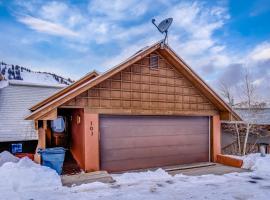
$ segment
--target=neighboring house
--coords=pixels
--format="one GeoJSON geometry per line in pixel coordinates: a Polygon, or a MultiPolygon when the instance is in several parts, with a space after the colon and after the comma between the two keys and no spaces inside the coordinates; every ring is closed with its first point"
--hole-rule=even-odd
{"type": "Polygon", "coordinates": [[[39,122],[39,147],[44,148],[54,146],[53,138],[61,138],[58,133],[52,133],[49,122],[61,116],[66,120],[66,137],[62,136],[71,152],[80,167],[86,171],[105,170],[110,171],[119,171],[201,162],[216,161],[216,155],[221,152],[220,136],[220,120],[241,120],[239,116],[168,46],[157,43],[140,51],[125,61],[108,71],[93,78],[87,76],[68,87],[31,108],[33,112],[25,119],[39,122]]]}
{"type": "Polygon", "coordinates": [[[269,125],[270,125],[270,107],[261,107],[263,108],[259,108],[252,112],[249,112],[247,108],[234,108],[235,112],[236,112],[241,116],[244,121],[248,121],[253,122],[257,124],[264,125],[262,124],[269,125]]]}
{"type": "Polygon", "coordinates": [[[37,134],[34,125],[34,121],[28,121],[24,120],[25,116],[30,114],[29,108],[33,105],[60,90],[64,86],[48,85],[44,85],[28,83],[21,81],[10,81],[2,80],[0,83],[0,147],[0,151],[5,150],[11,150],[11,143],[21,143],[22,145],[23,151],[31,151],[35,150],[37,142],[37,134]]]}
{"type": "MultiPolygon", "coordinates": [[[[244,123],[248,121],[252,123],[250,131],[248,143],[248,147],[247,152],[259,152],[259,144],[261,143],[270,144],[270,107],[266,106],[266,107],[257,108],[250,112],[248,108],[242,107],[235,107],[234,109],[237,114],[243,119],[243,122],[237,123],[238,128],[240,133],[242,137],[242,142],[245,135],[246,127],[244,123]]],[[[236,130],[236,126],[235,122],[222,122],[222,149],[223,153],[228,154],[236,154],[239,152],[237,144],[236,130]]]]}

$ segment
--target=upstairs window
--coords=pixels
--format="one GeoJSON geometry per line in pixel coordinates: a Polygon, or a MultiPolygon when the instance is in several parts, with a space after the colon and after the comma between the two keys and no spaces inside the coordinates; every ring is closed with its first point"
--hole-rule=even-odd
{"type": "Polygon", "coordinates": [[[159,59],[158,55],[154,54],[150,54],[150,59],[149,64],[150,62],[150,68],[152,68],[157,69],[158,67],[158,59],[159,59]]]}

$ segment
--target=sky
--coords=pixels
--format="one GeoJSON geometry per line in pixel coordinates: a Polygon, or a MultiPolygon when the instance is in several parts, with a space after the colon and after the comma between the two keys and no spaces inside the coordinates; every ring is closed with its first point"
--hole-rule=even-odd
{"type": "Polygon", "coordinates": [[[94,69],[100,72],[105,71],[124,60],[139,50],[158,41],[163,37],[152,24],[150,19],[155,18],[157,23],[168,17],[173,17],[173,22],[169,30],[169,44],[209,85],[218,91],[221,81],[230,87],[234,87],[234,95],[237,96],[243,78],[243,71],[248,71],[252,76],[252,80],[256,87],[258,99],[270,100],[270,0],[239,0],[201,1],[182,0],[178,1],[172,0],[146,0],[142,1],[130,0],[93,0],[89,1],[69,0],[65,1],[33,0],[0,0],[0,60],[10,64],[18,64],[34,70],[52,72],[75,80],[94,69]]]}

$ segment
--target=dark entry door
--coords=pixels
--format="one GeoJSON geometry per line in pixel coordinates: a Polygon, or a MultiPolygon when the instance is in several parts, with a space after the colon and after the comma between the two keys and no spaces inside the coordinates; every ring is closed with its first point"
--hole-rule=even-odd
{"type": "Polygon", "coordinates": [[[209,118],[205,117],[177,116],[178,117],[160,116],[116,116],[102,115],[100,118],[100,145],[101,167],[102,170],[113,171],[122,171],[136,169],[183,164],[209,161],[209,118]]]}

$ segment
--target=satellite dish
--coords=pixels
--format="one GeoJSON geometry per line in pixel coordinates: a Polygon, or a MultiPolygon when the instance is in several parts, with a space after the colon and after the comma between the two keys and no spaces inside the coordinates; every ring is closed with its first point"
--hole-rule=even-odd
{"type": "Polygon", "coordinates": [[[163,41],[163,43],[165,43],[167,38],[168,30],[173,21],[173,18],[168,18],[164,20],[159,23],[159,25],[156,25],[155,20],[156,19],[152,19],[152,23],[156,26],[160,33],[164,34],[165,32],[165,37],[163,41]]]}

